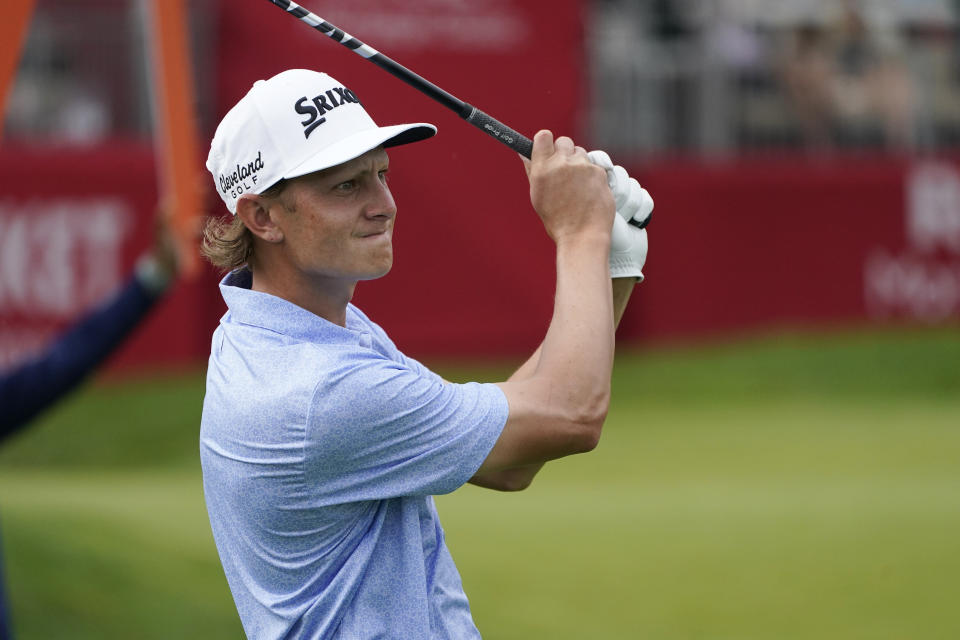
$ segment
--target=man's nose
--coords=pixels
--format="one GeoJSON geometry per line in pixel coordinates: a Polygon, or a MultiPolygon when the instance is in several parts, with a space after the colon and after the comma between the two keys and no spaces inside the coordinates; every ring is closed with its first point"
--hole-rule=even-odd
{"type": "Polygon", "coordinates": [[[378,180],[375,193],[370,202],[367,209],[367,215],[371,217],[378,216],[386,216],[391,218],[395,216],[397,209],[391,192],[387,184],[383,183],[378,180]]]}

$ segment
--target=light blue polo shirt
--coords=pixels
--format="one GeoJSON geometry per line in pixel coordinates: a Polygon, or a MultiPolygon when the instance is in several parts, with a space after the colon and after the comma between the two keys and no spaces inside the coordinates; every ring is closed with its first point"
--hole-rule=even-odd
{"type": "Polygon", "coordinates": [[[432,496],[452,492],[473,476],[495,443],[507,419],[508,407],[502,391],[494,384],[450,384],[400,352],[381,329],[350,304],[344,329],[282,299],[250,290],[250,273],[240,270],[225,277],[219,286],[229,309],[213,336],[201,425],[200,448],[205,497],[215,542],[245,630],[250,639],[464,639],[479,638],[457,570],[446,546],[432,496]]]}

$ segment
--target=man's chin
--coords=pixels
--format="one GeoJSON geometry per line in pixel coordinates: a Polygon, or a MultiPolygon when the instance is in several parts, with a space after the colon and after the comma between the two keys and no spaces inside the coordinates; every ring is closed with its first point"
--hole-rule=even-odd
{"type": "Polygon", "coordinates": [[[366,281],[378,279],[388,274],[392,268],[392,258],[389,262],[377,268],[371,270],[366,274],[359,278],[360,281],[366,281]]]}

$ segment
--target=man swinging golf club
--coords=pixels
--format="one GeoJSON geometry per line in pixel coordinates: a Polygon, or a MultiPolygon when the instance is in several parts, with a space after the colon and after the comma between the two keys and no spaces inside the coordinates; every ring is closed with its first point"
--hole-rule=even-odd
{"type": "Polygon", "coordinates": [[[431,137],[437,129],[425,123],[377,127],[353,93],[325,73],[292,69],[255,85],[220,122],[206,164],[233,220],[212,220],[205,231],[204,255],[229,272],[219,285],[228,309],[212,339],[200,441],[205,497],[216,545],[246,633],[256,639],[339,638],[463,639],[480,637],[430,496],[451,492],[467,482],[502,491],[525,488],[546,461],[595,448],[608,409],[615,326],[646,260],[646,233],[626,221],[650,215],[650,196],[601,152],[587,153],[568,139],[543,130],[535,135],[531,161],[524,161],[533,207],[556,246],[557,283],[554,314],[542,345],[508,380],[494,384],[451,384],[397,349],[383,330],[349,302],[359,281],[383,277],[392,266],[392,232],[398,211],[386,181],[389,148],[431,137]]]}

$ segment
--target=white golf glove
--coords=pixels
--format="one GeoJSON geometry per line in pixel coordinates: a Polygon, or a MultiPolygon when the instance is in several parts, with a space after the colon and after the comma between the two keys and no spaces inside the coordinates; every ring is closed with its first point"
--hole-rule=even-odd
{"type": "Polygon", "coordinates": [[[630,219],[644,226],[648,223],[654,207],[653,199],[649,194],[634,178],[630,178],[623,167],[613,164],[608,155],[602,151],[590,151],[588,156],[592,162],[606,170],[608,183],[613,193],[618,215],[614,219],[611,241],[611,248],[609,261],[611,278],[635,277],[639,283],[644,279],[642,271],[647,256],[648,244],[646,230],[633,224],[629,224],[630,219]]]}
{"type": "Polygon", "coordinates": [[[644,280],[642,269],[645,263],[648,249],[648,242],[646,229],[641,229],[626,222],[621,216],[617,215],[614,219],[614,223],[612,231],[609,261],[610,275],[611,279],[634,277],[638,283],[644,280]]]}

